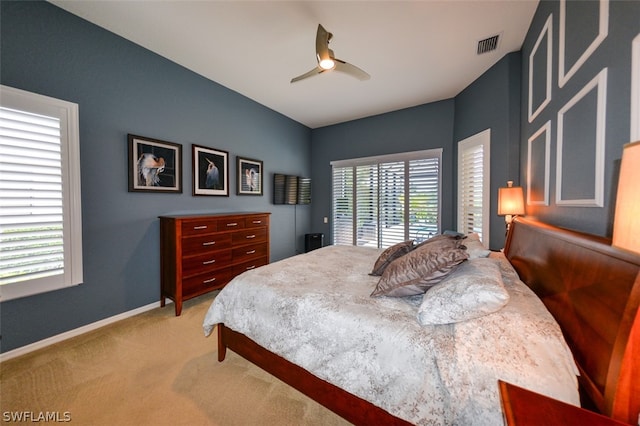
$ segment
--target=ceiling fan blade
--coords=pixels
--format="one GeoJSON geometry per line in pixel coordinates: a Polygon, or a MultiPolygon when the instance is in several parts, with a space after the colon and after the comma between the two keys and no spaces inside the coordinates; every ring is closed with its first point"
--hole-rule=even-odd
{"type": "Polygon", "coordinates": [[[293,83],[321,73],[325,71],[325,70],[318,67],[317,67],[301,75],[293,78],[292,80],[291,78],[291,83],[293,83]]]}
{"type": "Polygon", "coordinates": [[[363,70],[354,65],[348,63],[339,59],[335,59],[335,70],[341,72],[348,74],[362,81],[370,79],[370,75],[363,70]]]}
{"type": "Polygon", "coordinates": [[[362,81],[370,79],[370,75],[361,69],[353,65],[341,60],[335,58],[333,51],[328,47],[329,43],[332,38],[332,33],[328,32],[321,24],[318,24],[316,39],[316,55],[318,63],[317,67],[306,73],[292,79],[291,83],[299,81],[327,71],[335,70],[352,76],[362,81]]]}
{"type": "Polygon", "coordinates": [[[328,46],[329,42],[333,35],[327,31],[320,23],[318,26],[316,38],[316,55],[318,63],[324,60],[330,60],[331,58],[330,52],[328,46]]]}

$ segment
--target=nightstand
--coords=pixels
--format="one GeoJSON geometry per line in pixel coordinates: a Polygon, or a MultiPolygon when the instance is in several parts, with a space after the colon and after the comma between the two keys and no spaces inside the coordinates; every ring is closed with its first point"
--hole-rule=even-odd
{"type": "Polygon", "coordinates": [[[499,380],[500,396],[506,426],[551,426],[555,425],[562,426],[580,425],[599,426],[628,426],[627,424],[588,410],[569,404],[548,397],[499,380]]]}

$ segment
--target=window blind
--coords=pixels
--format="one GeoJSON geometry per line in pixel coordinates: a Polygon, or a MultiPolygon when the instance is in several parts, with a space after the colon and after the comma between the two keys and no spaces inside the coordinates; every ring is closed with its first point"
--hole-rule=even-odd
{"type": "Polygon", "coordinates": [[[0,202],[2,206],[2,213],[0,217],[0,264],[2,268],[0,280],[2,284],[64,273],[62,182],[60,133],[60,120],[54,117],[48,117],[0,107],[0,202]]]}
{"type": "Polygon", "coordinates": [[[334,244],[368,246],[385,248],[402,241],[413,239],[421,241],[440,231],[440,172],[441,150],[431,150],[411,153],[333,162],[333,232],[334,244]]]}
{"type": "Polygon", "coordinates": [[[458,148],[458,231],[462,233],[478,233],[483,243],[488,244],[489,203],[489,134],[484,132],[459,143],[458,148]]]}
{"type": "Polygon", "coordinates": [[[0,297],[5,301],[82,283],[82,233],[80,187],[80,167],[78,127],[78,105],[72,103],[0,85],[0,297]]]}

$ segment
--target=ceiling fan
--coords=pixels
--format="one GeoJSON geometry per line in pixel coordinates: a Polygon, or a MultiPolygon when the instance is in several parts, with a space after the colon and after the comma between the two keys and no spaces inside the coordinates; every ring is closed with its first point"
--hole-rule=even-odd
{"type": "Polygon", "coordinates": [[[339,59],[335,58],[334,51],[328,48],[329,43],[332,38],[332,33],[326,31],[324,27],[319,23],[316,38],[316,57],[318,62],[318,66],[306,73],[293,78],[290,83],[293,83],[325,72],[334,70],[348,74],[363,81],[370,79],[370,75],[361,69],[353,65],[339,59]]]}

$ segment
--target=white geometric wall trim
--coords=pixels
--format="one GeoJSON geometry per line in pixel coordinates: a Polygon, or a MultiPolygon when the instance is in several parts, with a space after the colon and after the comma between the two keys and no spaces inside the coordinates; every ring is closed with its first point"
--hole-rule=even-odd
{"type": "Polygon", "coordinates": [[[527,182],[527,205],[540,205],[549,206],[549,185],[550,161],[551,120],[549,120],[537,131],[528,139],[527,182]],[[533,162],[541,157],[545,158],[543,166],[544,170],[542,175],[533,172],[540,169],[540,165],[533,162]],[[542,194],[535,194],[535,189],[542,188],[542,194]],[[544,135],[544,140],[540,137],[544,135]]]}
{"type": "Polygon", "coordinates": [[[640,33],[634,39],[632,43],[631,89],[631,124],[630,141],[636,141],[640,140],[640,33]]]}
{"type": "MultiPolygon", "coordinates": [[[[556,181],[556,204],[563,206],[600,207],[604,206],[604,165],[606,109],[607,83],[607,68],[605,68],[571,99],[558,113],[556,181]],[[570,135],[574,129],[565,128],[564,121],[566,114],[594,89],[597,89],[597,100],[595,121],[594,150],[594,164],[592,164],[594,171],[593,180],[594,188],[592,197],[573,199],[563,198],[563,169],[563,162],[570,163],[576,155],[568,155],[566,159],[563,158],[563,147],[565,135],[570,135]]],[[[585,172],[591,171],[586,165],[581,170],[585,172]]],[[[583,178],[578,175],[577,179],[583,178]]],[[[590,177],[586,175],[584,179],[590,177]]]]}
{"type": "Polygon", "coordinates": [[[546,106],[551,101],[552,59],[552,33],[552,14],[550,14],[544,26],[541,31],[529,57],[529,82],[528,117],[528,121],[532,122],[536,117],[546,106]],[[534,89],[540,89],[533,87],[534,64],[535,56],[539,47],[545,36],[547,43],[546,42],[547,53],[546,58],[539,58],[539,60],[544,59],[546,60],[546,65],[545,98],[533,112],[533,97],[534,89]]]}
{"type": "Polygon", "coordinates": [[[581,66],[598,47],[608,34],[609,10],[609,0],[600,0],[599,9],[599,29],[598,34],[584,52],[579,57],[573,65],[565,64],[566,32],[566,0],[560,0],[560,9],[559,16],[560,20],[559,27],[559,67],[558,84],[561,89],[581,66]]]}

